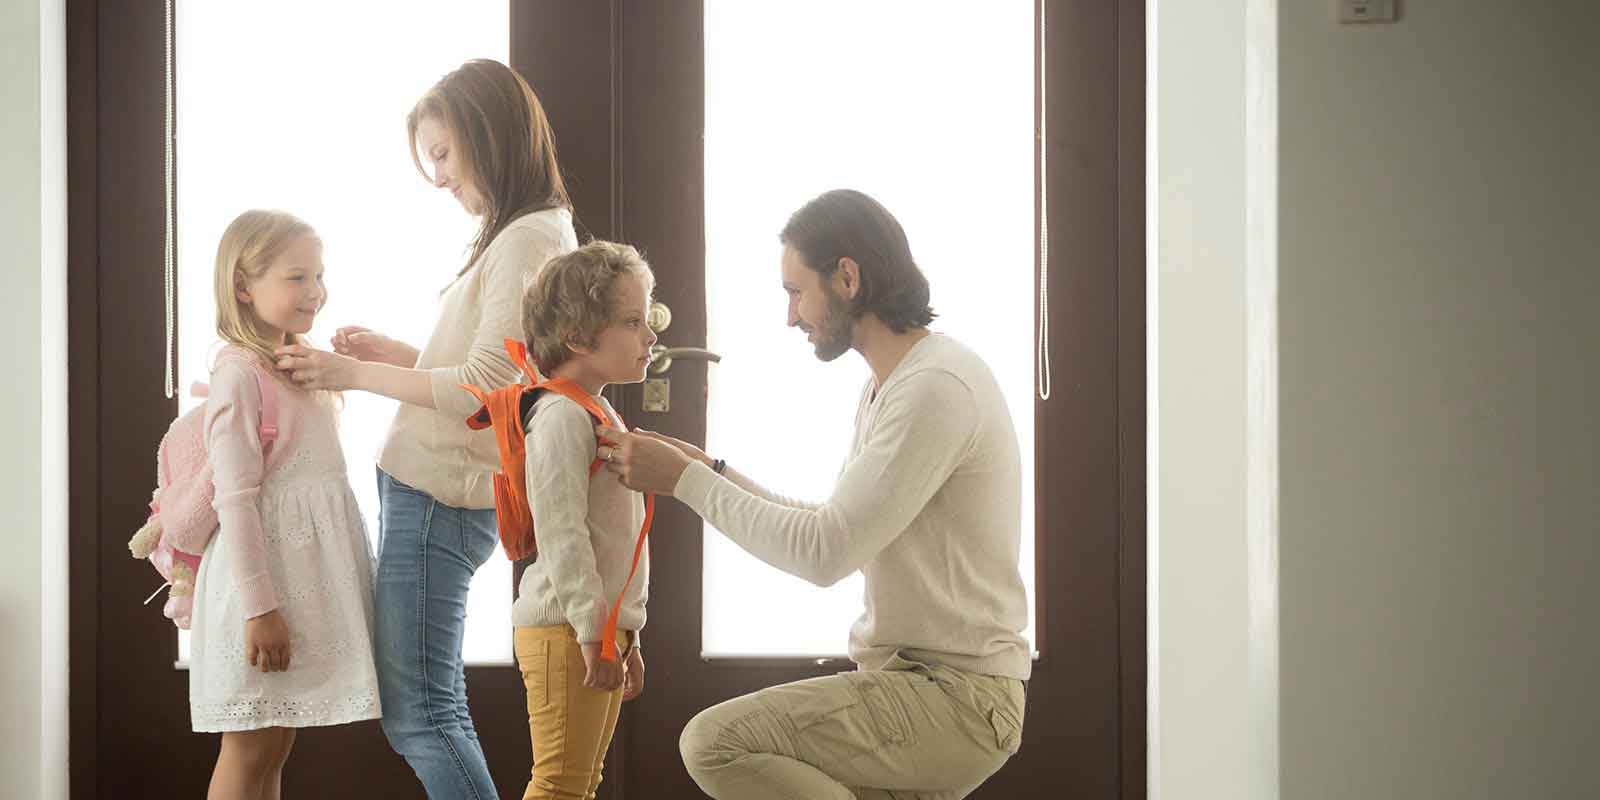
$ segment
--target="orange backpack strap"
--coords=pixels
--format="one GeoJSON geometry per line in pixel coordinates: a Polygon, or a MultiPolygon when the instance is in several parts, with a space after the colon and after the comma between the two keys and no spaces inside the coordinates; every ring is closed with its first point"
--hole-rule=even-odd
{"type": "MultiPolygon", "coordinates": [[[[608,417],[596,398],[574,382],[566,378],[555,378],[538,385],[536,388],[552,391],[571,399],[586,411],[597,424],[611,425],[612,421],[608,417]]],[[[589,469],[589,477],[593,477],[604,464],[597,456],[591,463],[589,469]]],[[[612,444],[605,441],[599,441],[598,444],[612,444]]]]}
{"type": "Polygon", "coordinates": [[[530,384],[537,385],[543,380],[537,369],[533,365],[526,346],[524,342],[511,338],[506,338],[504,343],[508,355],[515,365],[527,376],[530,384]]]}
{"type": "Polygon", "coordinates": [[[654,494],[645,493],[645,513],[644,520],[638,535],[628,576],[617,599],[614,603],[602,630],[601,655],[603,660],[616,661],[618,656],[616,651],[615,642],[621,604],[636,573],[645,543],[652,524],[655,501],[654,494]]]}

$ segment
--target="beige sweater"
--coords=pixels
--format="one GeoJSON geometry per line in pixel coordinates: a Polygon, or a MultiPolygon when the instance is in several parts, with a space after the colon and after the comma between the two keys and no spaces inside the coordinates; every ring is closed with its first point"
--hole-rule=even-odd
{"type": "Polygon", "coordinates": [[[987,366],[969,349],[944,335],[930,335],[917,343],[874,394],[870,380],[862,395],[850,454],[831,497],[820,505],[793,501],[759,488],[736,473],[725,479],[700,462],[691,463],[677,483],[673,494],[755,558],[824,587],[860,569],[865,578],[865,612],[850,631],[849,653],[862,669],[880,669],[897,651],[909,659],[984,674],[1027,680],[1033,663],[1021,633],[1027,622],[1026,594],[1019,571],[1020,523],[1020,458],[1015,431],[1001,390],[987,366]]]}
{"type": "MultiPolygon", "coordinates": [[[[593,420],[575,401],[553,392],[539,397],[527,429],[526,485],[538,546],[538,559],[523,572],[512,611],[514,626],[572,625],[580,642],[598,642],[605,620],[627,577],[644,513],[643,495],[623,486],[615,474],[603,468],[590,477],[588,468],[597,454],[593,420]]],[[[649,576],[648,541],[619,612],[618,631],[639,631],[645,623],[649,576]]],[[[598,400],[615,427],[625,427],[606,399],[598,400]]]]}
{"type": "Polygon", "coordinates": [[[414,368],[429,371],[436,410],[401,403],[378,461],[386,473],[452,507],[479,509],[494,507],[492,476],[498,469],[498,451],[492,430],[469,431],[464,420],[480,406],[477,400],[459,384],[469,383],[490,391],[518,381],[521,373],[505,353],[505,338],[522,339],[521,300],[525,285],[549,259],[577,248],[570,212],[561,208],[525,215],[504,228],[474,265],[445,291],[436,325],[414,368]]]}

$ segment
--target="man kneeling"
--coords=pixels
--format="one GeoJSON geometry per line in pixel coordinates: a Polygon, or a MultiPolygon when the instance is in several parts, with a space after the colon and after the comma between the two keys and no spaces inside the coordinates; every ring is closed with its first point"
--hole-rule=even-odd
{"type": "Polygon", "coordinates": [[[788,798],[812,800],[884,797],[955,798],[965,796],[1001,767],[1020,745],[1030,654],[1021,633],[1027,618],[1025,591],[1019,572],[1020,462],[1015,431],[999,386],[985,363],[962,343],[930,331],[929,283],[914,262],[902,227],[884,207],[860,192],[841,190],[823,194],[795,212],[781,233],[783,286],[789,297],[788,324],[806,333],[821,360],[830,361],[852,349],[862,354],[873,374],[862,392],[851,451],[831,497],[820,505],[795,501],[767,490],[689,444],[656,434],[600,430],[615,446],[600,451],[627,486],[677,497],[746,551],[779,569],[825,587],[860,569],[865,579],[865,612],[851,629],[849,651],[858,671],[773,687],[717,705],[692,719],[679,742],[686,766],[703,791],[716,798],[788,798]]]}

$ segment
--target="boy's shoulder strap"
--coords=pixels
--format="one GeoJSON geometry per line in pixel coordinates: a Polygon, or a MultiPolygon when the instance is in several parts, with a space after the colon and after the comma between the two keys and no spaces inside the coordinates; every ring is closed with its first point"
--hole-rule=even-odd
{"type": "MultiPolygon", "coordinates": [[[[592,420],[598,424],[609,426],[614,425],[597,398],[569,379],[563,378],[555,378],[535,388],[554,392],[562,395],[575,402],[588,413],[592,420]]],[[[597,455],[589,467],[589,474],[592,478],[603,466],[603,462],[597,455]]],[[[597,432],[596,437],[597,450],[599,445],[612,443],[600,438],[597,432]]]]}
{"type": "Polygon", "coordinates": [[[599,423],[610,425],[611,421],[596,397],[568,378],[553,378],[530,388],[536,391],[550,391],[568,398],[577,404],[599,423]]]}

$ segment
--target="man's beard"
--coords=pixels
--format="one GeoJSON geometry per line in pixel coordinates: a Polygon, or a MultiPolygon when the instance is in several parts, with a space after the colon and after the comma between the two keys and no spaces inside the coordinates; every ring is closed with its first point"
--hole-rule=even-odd
{"type": "Polygon", "coordinates": [[[851,349],[853,338],[853,316],[849,307],[845,300],[834,292],[831,287],[824,286],[823,290],[827,298],[827,314],[821,326],[816,329],[817,338],[814,346],[816,357],[823,362],[830,362],[851,349]]]}

